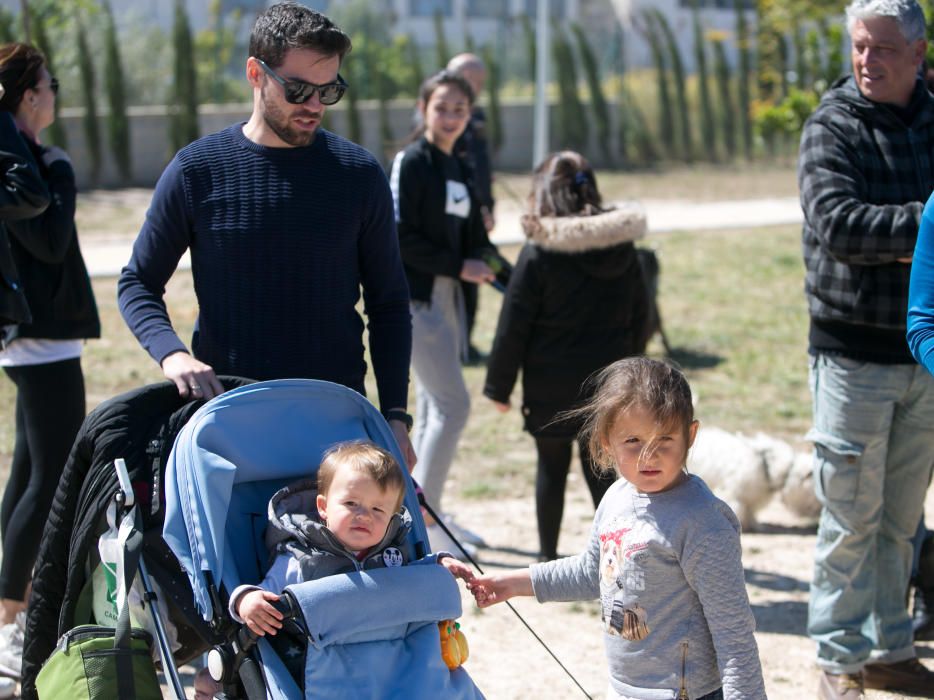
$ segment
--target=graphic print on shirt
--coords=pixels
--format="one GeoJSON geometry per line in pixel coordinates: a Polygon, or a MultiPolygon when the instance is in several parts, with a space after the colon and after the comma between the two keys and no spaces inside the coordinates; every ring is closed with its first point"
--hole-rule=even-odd
{"type": "Polygon", "coordinates": [[[383,562],[386,567],[399,567],[403,565],[403,556],[401,551],[395,547],[387,547],[382,554],[383,562]]]}
{"type": "Polygon", "coordinates": [[[451,215],[467,219],[470,213],[470,200],[468,188],[464,183],[452,180],[446,180],[446,200],[445,213],[451,215]]]}
{"type": "Polygon", "coordinates": [[[639,554],[647,549],[647,542],[633,542],[631,536],[627,541],[627,535],[633,530],[620,518],[615,518],[600,532],[600,579],[602,618],[608,634],[619,636],[630,641],[639,641],[646,638],[650,632],[646,611],[634,601],[645,591],[644,572],[639,561],[645,556],[639,554]]]}

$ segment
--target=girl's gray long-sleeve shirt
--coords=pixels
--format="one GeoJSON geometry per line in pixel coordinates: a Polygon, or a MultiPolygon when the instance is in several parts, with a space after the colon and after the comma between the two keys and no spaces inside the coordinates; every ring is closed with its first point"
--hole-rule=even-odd
{"type": "Polygon", "coordinates": [[[699,698],[722,687],[726,700],[758,700],[766,697],[754,631],[755,624],[745,588],[738,521],[727,505],[715,497],[699,477],[690,476],[672,490],[654,494],[641,494],[629,483],[621,479],[610,488],[598,507],[587,549],[579,555],[530,567],[534,593],[539,602],[601,599],[611,697],[656,700],[677,698],[683,681],[689,698],[699,698]]]}

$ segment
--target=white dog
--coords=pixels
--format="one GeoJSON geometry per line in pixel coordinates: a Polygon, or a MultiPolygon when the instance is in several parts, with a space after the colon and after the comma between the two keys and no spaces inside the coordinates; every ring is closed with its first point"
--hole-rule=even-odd
{"type": "Polygon", "coordinates": [[[687,467],[689,472],[699,475],[716,495],[727,503],[737,515],[744,531],[756,530],[758,511],[766,505],[776,493],[780,493],[783,504],[794,514],[815,522],[820,512],[820,506],[814,493],[811,468],[811,453],[797,452],[786,442],[761,433],[751,437],[738,433],[730,433],[718,428],[701,428],[688,456],[687,467]]]}

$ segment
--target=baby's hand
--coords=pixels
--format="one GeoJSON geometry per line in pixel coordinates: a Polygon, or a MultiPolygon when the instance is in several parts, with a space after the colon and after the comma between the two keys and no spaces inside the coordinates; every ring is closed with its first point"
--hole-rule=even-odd
{"type": "Polygon", "coordinates": [[[447,569],[455,578],[459,578],[469,583],[476,578],[472,570],[468,565],[452,556],[445,556],[440,559],[439,563],[447,569]]]}
{"type": "Polygon", "coordinates": [[[258,636],[263,636],[268,633],[274,636],[282,626],[281,621],[283,617],[282,613],[272,606],[269,601],[275,602],[279,600],[279,596],[271,592],[263,590],[251,590],[240,597],[237,606],[237,613],[245,622],[250,630],[258,636]]]}

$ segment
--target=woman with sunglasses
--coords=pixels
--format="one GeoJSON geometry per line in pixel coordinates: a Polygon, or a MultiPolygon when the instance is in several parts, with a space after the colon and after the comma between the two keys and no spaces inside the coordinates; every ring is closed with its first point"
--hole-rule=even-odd
{"type": "Polygon", "coordinates": [[[32,219],[5,222],[13,257],[32,316],[31,322],[5,328],[0,364],[16,386],[16,438],[10,475],[0,506],[3,555],[0,567],[0,622],[8,625],[0,631],[0,674],[19,675],[22,649],[22,618],[40,538],[64,464],[85,414],[85,392],[80,360],[84,339],[100,337],[100,324],[90,281],[78,244],[74,218],[76,199],[75,177],[68,155],[60,148],[41,145],[41,132],[53,122],[58,84],[47,69],[43,55],[36,48],[19,42],[0,46],[0,81],[5,89],[0,108],[11,115],[37,163],[52,200],[44,213],[32,219]]]}
{"type": "MultiPolygon", "coordinates": [[[[474,95],[469,83],[459,74],[443,70],[422,83],[418,105],[425,131],[394,159],[390,181],[394,199],[400,247],[410,292],[413,333],[412,367],[415,375],[417,401],[414,446],[418,459],[413,476],[423,488],[428,505],[439,512],[443,488],[471,406],[461,371],[461,360],[466,351],[466,320],[461,280],[478,284],[491,281],[496,277],[482,258],[484,248],[491,248],[482,219],[481,208],[473,194],[466,165],[454,154],[454,145],[469,122],[474,95]]],[[[458,552],[442,530],[429,519],[428,531],[432,549],[458,552]]]]}

